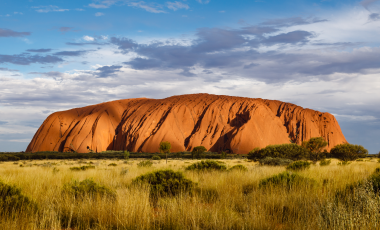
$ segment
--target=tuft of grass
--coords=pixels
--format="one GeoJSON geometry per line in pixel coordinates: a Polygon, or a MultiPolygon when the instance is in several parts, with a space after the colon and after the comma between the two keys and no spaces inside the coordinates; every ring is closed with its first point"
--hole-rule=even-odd
{"type": "Polygon", "coordinates": [[[239,170],[237,171],[242,171],[243,172],[248,171],[247,167],[243,166],[245,165],[237,164],[239,165],[236,165],[228,169],[228,171],[239,170]]]}
{"type": "Polygon", "coordinates": [[[186,170],[199,170],[208,171],[213,170],[224,171],[228,168],[223,164],[216,162],[218,161],[209,160],[205,160],[207,161],[203,161],[195,163],[192,164],[187,167],[186,166],[186,170]]]}
{"type": "Polygon", "coordinates": [[[18,211],[21,209],[36,210],[37,208],[37,203],[28,197],[23,194],[21,188],[18,187],[14,185],[10,185],[0,181],[0,213],[10,214],[13,212],[18,211]]]}
{"type": "Polygon", "coordinates": [[[74,167],[70,167],[70,170],[73,171],[85,171],[89,169],[95,169],[95,166],[87,165],[89,166],[74,167]]]}
{"type": "Polygon", "coordinates": [[[263,179],[259,182],[259,188],[272,187],[278,186],[288,188],[286,189],[291,189],[298,186],[304,185],[309,186],[313,186],[317,182],[313,179],[307,178],[300,175],[296,173],[291,173],[286,171],[282,173],[263,179]]]}
{"type": "Polygon", "coordinates": [[[107,165],[109,166],[113,166],[113,167],[118,165],[115,163],[111,163],[107,165]]]}
{"type": "Polygon", "coordinates": [[[293,160],[282,158],[274,157],[276,158],[269,157],[264,158],[259,160],[260,165],[278,166],[286,166],[292,163],[293,161],[293,160]]]}
{"type": "Polygon", "coordinates": [[[153,164],[154,163],[150,160],[145,160],[140,162],[136,165],[139,167],[151,167],[153,164]]]}
{"type": "Polygon", "coordinates": [[[331,160],[329,159],[330,160],[324,159],[320,161],[319,165],[322,166],[327,166],[331,164],[331,160]]]}
{"type": "Polygon", "coordinates": [[[296,161],[290,164],[285,168],[288,170],[297,171],[304,170],[310,168],[311,163],[306,161],[296,161]]]}
{"type": "Polygon", "coordinates": [[[196,184],[190,180],[186,178],[182,172],[177,172],[170,170],[161,170],[145,174],[138,177],[133,180],[132,183],[134,185],[144,184],[145,183],[149,185],[150,189],[150,193],[151,197],[157,198],[158,197],[173,196],[177,195],[181,193],[191,193],[196,184]]]}
{"type": "Polygon", "coordinates": [[[337,165],[340,166],[346,166],[352,163],[349,161],[340,161],[340,163],[339,161],[337,165]]]}
{"type": "Polygon", "coordinates": [[[152,155],[152,160],[161,160],[160,156],[156,155],[154,155],[153,157],[152,155]]]}
{"type": "Polygon", "coordinates": [[[80,198],[89,197],[93,198],[97,196],[110,198],[115,199],[116,197],[116,192],[109,188],[103,185],[100,185],[97,183],[91,178],[90,179],[86,179],[80,182],[76,180],[74,180],[68,183],[64,184],[62,192],[64,193],[62,194],[67,194],[76,198],[80,198]]]}

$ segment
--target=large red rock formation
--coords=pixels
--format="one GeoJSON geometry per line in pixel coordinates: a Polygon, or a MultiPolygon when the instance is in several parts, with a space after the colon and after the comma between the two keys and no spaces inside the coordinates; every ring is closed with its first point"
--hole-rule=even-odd
{"type": "Polygon", "coordinates": [[[333,115],[303,108],[296,105],[279,101],[204,94],[175,96],[164,99],[149,99],[143,98],[112,101],[90,106],[53,113],[44,121],[27,148],[26,152],[47,151],[77,151],[85,154],[90,149],[97,152],[108,150],[127,150],[135,152],[157,152],[160,141],[167,141],[171,143],[173,152],[186,150],[191,151],[193,147],[202,145],[211,151],[229,150],[239,154],[245,154],[256,147],[264,147],[268,145],[294,142],[298,144],[313,137],[324,137],[328,143],[328,150],[340,143],[346,143],[346,139],[342,133],[338,123],[333,115]]]}

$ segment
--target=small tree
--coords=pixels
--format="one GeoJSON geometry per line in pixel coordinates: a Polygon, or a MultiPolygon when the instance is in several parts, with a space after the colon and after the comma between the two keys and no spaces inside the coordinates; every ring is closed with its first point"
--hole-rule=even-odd
{"type": "Polygon", "coordinates": [[[124,153],[124,159],[127,160],[129,159],[130,153],[129,151],[125,150],[124,153]]]}
{"type": "Polygon", "coordinates": [[[310,154],[310,159],[314,161],[317,161],[323,158],[323,154],[322,149],[328,145],[328,142],[325,141],[323,137],[313,137],[308,141],[304,141],[302,144],[302,146],[308,150],[309,150],[310,154]]]}
{"type": "Polygon", "coordinates": [[[360,145],[355,145],[347,143],[346,144],[342,144],[338,145],[333,148],[332,148],[330,153],[335,157],[344,161],[350,161],[355,160],[358,158],[363,158],[367,156],[369,151],[362,146],[360,145]]]}
{"type": "Polygon", "coordinates": [[[171,146],[170,142],[166,141],[164,141],[160,143],[159,148],[160,153],[165,153],[166,155],[166,165],[167,163],[167,154],[170,153],[171,147],[171,146]]]}
{"type": "Polygon", "coordinates": [[[194,157],[197,158],[199,158],[202,153],[208,150],[203,146],[196,146],[198,147],[194,147],[192,151],[192,159],[194,159],[194,157]]]}

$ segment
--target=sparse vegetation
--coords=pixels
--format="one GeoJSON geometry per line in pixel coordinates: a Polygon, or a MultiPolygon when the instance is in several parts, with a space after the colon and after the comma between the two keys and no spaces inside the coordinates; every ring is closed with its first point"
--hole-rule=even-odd
{"type": "Polygon", "coordinates": [[[216,161],[206,160],[207,161],[203,161],[195,163],[187,167],[186,166],[186,170],[199,170],[203,171],[208,170],[208,171],[212,170],[216,170],[223,171],[227,169],[227,167],[223,164],[220,163],[216,161]]]}
{"type": "Polygon", "coordinates": [[[244,171],[248,171],[247,167],[243,165],[239,164],[238,165],[234,165],[234,166],[228,169],[228,171],[231,171],[236,170],[244,172],[244,171]]]}
{"type": "Polygon", "coordinates": [[[310,168],[311,163],[306,161],[296,161],[290,164],[285,168],[288,170],[297,171],[304,170],[310,168]]]}
{"type": "Polygon", "coordinates": [[[331,164],[331,159],[324,159],[320,161],[319,165],[322,166],[327,166],[331,164]]]}
{"type": "Polygon", "coordinates": [[[70,170],[73,171],[84,171],[90,169],[95,169],[95,166],[90,165],[86,165],[86,166],[75,167],[71,167],[70,170]]]}
{"type": "Polygon", "coordinates": [[[150,160],[145,160],[140,162],[136,165],[139,167],[151,167],[153,164],[154,163],[150,160]]]}
{"type": "Polygon", "coordinates": [[[141,160],[130,160],[126,168],[107,166],[118,161],[104,159],[100,160],[90,159],[95,169],[73,173],[69,168],[89,164],[90,160],[52,160],[12,162],[2,162],[0,169],[0,176],[5,184],[15,186],[20,189],[20,193],[39,207],[32,212],[25,205],[10,210],[0,209],[0,225],[12,230],[43,229],[116,229],[288,229],[377,229],[380,222],[380,178],[379,163],[365,160],[360,162],[354,161],[344,167],[337,167],[338,160],[330,158],[332,164],[321,167],[317,164],[311,164],[308,170],[294,171],[285,171],[285,167],[276,167],[265,165],[258,167],[259,163],[245,160],[219,160],[214,162],[232,169],[236,164],[249,168],[249,173],[238,170],[203,170],[184,170],[186,166],[202,162],[197,160],[171,160],[167,166],[164,161],[156,161],[153,168],[136,166],[141,160]],[[25,166],[19,168],[20,162],[25,166]],[[60,173],[53,173],[55,169],[60,173]],[[144,176],[145,179],[137,180],[144,176]]]}
{"type": "Polygon", "coordinates": [[[161,159],[158,155],[154,155],[152,158],[152,160],[161,160],[161,159]]]}
{"type": "Polygon", "coordinates": [[[270,157],[265,157],[267,158],[261,159],[259,161],[260,165],[277,166],[286,166],[293,162],[293,161],[289,159],[279,158],[278,157],[274,158],[270,157]]]}
{"type": "Polygon", "coordinates": [[[248,157],[250,159],[254,160],[258,160],[263,159],[267,157],[278,158],[283,158],[295,160],[299,160],[307,157],[309,153],[307,149],[303,147],[296,144],[283,144],[279,145],[270,145],[262,149],[256,148],[249,152],[248,157]]]}
{"type": "Polygon", "coordinates": [[[21,188],[18,187],[14,185],[11,185],[7,184],[0,180],[0,214],[6,215],[10,215],[14,212],[20,211],[20,209],[25,209],[28,211],[32,211],[37,209],[37,205],[33,200],[26,196],[22,194],[21,188]]]}
{"type": "Polygon", "coordinates": [[[192,155],[192,159],[198,159],[202,158],[202,154],[208,150],[203,146],[196,146],[198,147],[194,147],[191,153],[192,155]]]}

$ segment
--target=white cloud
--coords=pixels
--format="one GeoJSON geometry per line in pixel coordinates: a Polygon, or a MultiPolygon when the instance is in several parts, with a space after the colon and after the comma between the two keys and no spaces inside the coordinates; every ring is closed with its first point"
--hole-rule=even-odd
{"type": "Polygon", "coordinates": [[[93,8],[100,9],[108,8],[109,6],[110,5],[96,4],[92,3],[88,5],[88,6],[93,8]]]}
{"type": "Polygon", "coordinates": [[[96,13],[95,14],[96,17],[103,16],[104,14],[105,13],[98,12],[96,13]]]}
{"type": "Polygon", "coordinates": [[[138,2],[132,2],[128,3],[128,6],[131,6],[143,9],[147,11],[147,12],[156,13],[167,13],[164,11],[159,9],[162,7],[153,5],[147,5],[144,1],[140,1],[138,2]]]}
{"type": "Polygon", "coordinates": [[[82,38],[86,41],[93,41],[96,39],[94,38],[89,36],[85,36],[82,38]]]}
{"type": "Polygon", "coordinates": [[[168,8],[175,11],[179,9],[189,9],[189,6],[186,4],[176,1],[174,2],[166,2],[167,6],[167,8],[168,8]]]}
{"type": "Polygon", "coordinates": [[[31,7],[37,10],[36,11],[40,13],[55,12],[62,12],[69,11],[69,9],[62,9],[57,6],[51,5],[47,5],[49,6],[39,6],[31,7]]]}
{"type": "Polygon", "coordinates": [[[195,0],[198,2],[202,4],[207,4],[212,0],[195,0]]]}

